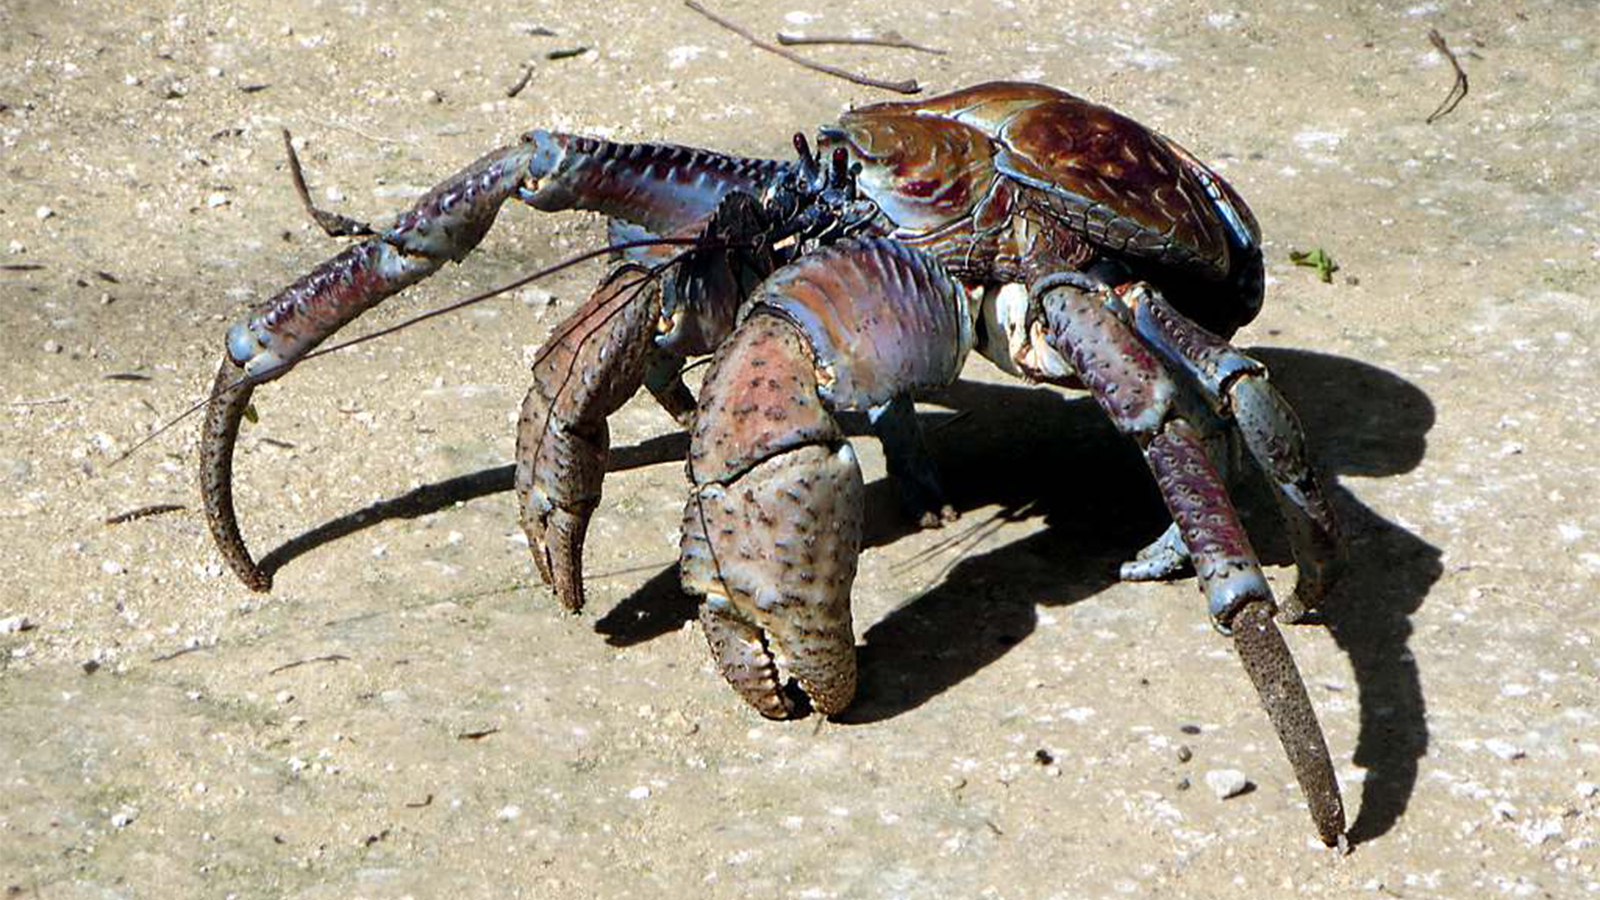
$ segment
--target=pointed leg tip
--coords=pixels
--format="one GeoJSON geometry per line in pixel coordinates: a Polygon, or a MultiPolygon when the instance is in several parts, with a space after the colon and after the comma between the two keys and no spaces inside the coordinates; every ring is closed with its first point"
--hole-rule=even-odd
{"type": "Polygon", "coordinates": [[[916,516],[919,527],[927,529],[942,527],[947,524],[953,524],[959,520],[960,514],[953,506],[947,503],[924,509],[916,516]]]}

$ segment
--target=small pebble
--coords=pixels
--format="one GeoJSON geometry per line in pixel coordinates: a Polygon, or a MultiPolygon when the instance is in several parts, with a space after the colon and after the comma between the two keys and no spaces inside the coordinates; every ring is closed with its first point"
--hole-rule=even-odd
{"type": "Polygon", "coordinates": [[[219,208],[228,204],[228,198],[223,192],[212,192],[207,198],[206,202],[208,207],[213,208],[219,208]]]}
{"type": "Polygon", "coordinates": [[[1209,770],[1205,775],[1206,784],[1219,799],[1225,800],[1242,794],[1249,790],[1251,785],[1243,772],[1235,769],[1209,770]]]}
{"type": "Polygon", "coordinates": [[[628,798],[635,800],[642,800],[647,798],[651,795],[651,791],[649,787],[640,785],[629,791],[628,798]]]}
{"type": "Polygon", "coordinates": [[[518,292],[517,296],[528,307],[539,310],[555,305],[557,298],[551,291],[538,288],[526,288],[518,292]]]}
{"type": "Polygon", "coordinates": [[[1185,744],[1181,744],[1177,747],[1176,754],[1177,758],[1180,763],[1187,763],[1194,757],[1191,748],[1185,744]]]}
{"type": "Polygon", "coordinates": [[[1188,791],[1191,787],[1191,780],[1187,777],[1183,777],[1175,785],[1176,790],[1180,792],[1188,791]]]}
{"type": "Polygon", "coordinates": [[[280,704],[286,704],[292,702],[295,698],[294,694],[287,690],[281,690],[276,695],[276,701],[280,704]]]}
{"type": "Polygon", "coordinates": [[[125,828],[133,822],[137,817],[137,812],[129,809],[123,809],[112,815],[110,822],[113,827],[119,829],[125,828]]]}
{"type": "Polygon", "coordinates": [[[124,76],[124,84],[128,86],[138,86],[142,83],[142,79],[138,76],[130,73],[124,76]]]}
{"type": "Polygon", "coordinates": [[[342,191],[335,187],[330,186],[325,189],[325,196],[328,202],[337,203],[343,202],[346,198],[346,196],[342,191]]]}
{"type": "Polygon", "coordinates": [[[18,633],[36,627],[25,615],[15,615],[0,620],[0,634],[18,633]]]}
{"type": "Polygon", "coordinates": [[[13,239],[8,243],[8,252],[13,255],[22,254],[26,252],[26,245],[20,241],[13,239]]]}
{"type": "Polygon", "coordinates": [[[60,354],[64,348],[62,344],[54,340],[46,340],[42,346],[42,350],[47,354],[60,354]]]}
{"type": "Polygon", "coordinates": [[[522,811],[519,806],[513,805],[507,805],[499,810],[496,815],[497,819],[504,822],[509,822],[518,819],[521,815],[522,811]]]}
{"type": "Polygon", "coordinates": [[[1526,756],[1526,752],[1508,741],[1498,738],[1491,738],[1484,741],[1484,747],[1501,760],[1509,761],[1521,759],[1526,756]]]}
{"type": "Polygon", "coordinates": [[[431,89],[427,89],[422,92],[421,98],[424,103],[442,103],[443,99],[442,95],[437,90],[431,89]]]}
{"type": "Polygon", "coordinates": [[[56,213],[50,206],[39,206],[35,211],[36,218],[42,221],[52,218],[56,213]]]}
{"type": "Polygon", "coordinates": [[[108,575],[121,575],[125,570],[123,565],[113,560],[104,560],[101,565],[101,571],[108,575]]]}

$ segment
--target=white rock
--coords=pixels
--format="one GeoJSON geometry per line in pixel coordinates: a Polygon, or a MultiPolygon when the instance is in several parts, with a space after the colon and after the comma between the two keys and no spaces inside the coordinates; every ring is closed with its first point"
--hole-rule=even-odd
{"type": "Polygon", "coordinates": [[[1235,769],[1219,769],[1206,772],[1205,777],[1206,784],[1219,799],[1225,800],[1245,793],[1251,785],[1249,781],[1243,772],[1235,769]]]}
{"type": "Polygon", "coordinates": [[[15,615],[0,620],[0,634],[5,634],[18,633],[33,627],[33,623],[23,615],[15,615]]]}
{"type": "Polygon", "coordinates": [[[52,218],[56,213],[50,206],[39,206],[35,211],[36,218],[42,221],[52,218]]]}
{"type": "Polygon", "coordinates": [[[499,810],[496,814],[496,818],[504,822],[509,822],[517,819],[521,816],[522,812],[519,806],[513,805],[507,805],[499,810]]]}
{"type": "Polygon", "coordinates": [[[227,205],[229,201],[226,195],[221,191],[209,193],[206,202],[207,206],[211,208],[219,208],[227,205]]]}
{"type": "Polygon", "coordinates": [[[113,560],[104,560],[101,565],[101,569],[105,574],[112,575],[121,575],[125,570],[123,565],[113,560]]]}
{"type": "Polygon", "coordinates": [[[1527,752],[1508,741],[1498,738],[1490,738],[1483,742],[1483,747],[1502,760],[1509,761],[1524,758],[1527,752]]]}
{"type": "Polygon", "coordinates": [[[640,785],[629,791],[628,798],[635,800],[642,800],[648,798],[651,794],[651,789],[647,786],[640,785]]]}

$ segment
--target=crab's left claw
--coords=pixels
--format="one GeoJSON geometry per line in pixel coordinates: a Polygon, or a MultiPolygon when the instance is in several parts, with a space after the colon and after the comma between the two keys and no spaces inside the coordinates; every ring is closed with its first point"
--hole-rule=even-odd
{"type": "Polygon", "coordinates": [[[855,695],[856,669],[850,598],[861,541],[864,486],[855,454],[819,397],[810,349],[796,327],[775,316],[760,316],[744,324],[719,354],[709,375],[690,449],[690,473],[695,485],[683,519],[681,577],[686,591],[706,596],[699,615],[718,667],[737,692],[767,718],[787,718],[797,711],[780,678],[779,662],[823,715],[841,711],[855,695]]]}
{"type": "Polygon", "coordinates": [[[877,239],[844,239],[775,272],[746,304],[741,324],[719,349],[705,380],[690,446],[688,469],[693,485],[682,523],[681,574],[684,589],[706,598],[699,615],[720,670],[736,691],[765,716],[782,719],[797,712],[781,678],[788,674],[822,714],[838,713],[852,701],[856,686],[856,664],[849,597],[861,544],[864,491],[859,465],[832,413],[841,410],[901,408],[903,417],[913,415],[909,404],[896,401],[919,389],[944,386],[954,380],[973,341],[972,323],[961,292],[936,260],[901,244],[877,239]]]}

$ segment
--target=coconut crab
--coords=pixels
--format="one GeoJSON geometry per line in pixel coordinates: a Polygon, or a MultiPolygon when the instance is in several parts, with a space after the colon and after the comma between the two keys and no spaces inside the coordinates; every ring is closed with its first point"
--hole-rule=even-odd
{"type": "Polygon", "coordinates": [[[537,129],[472,164],[425,195],[389,228],[345,249],[232,326],[202,431],[202,489],[212,533],[231,568],[256,591],[272,583],[247,552],[233,510],[230,459],[253,388],[280,375],[365,309],[471,253],[510,199],[542,211],[595,210],[607,215],[622,258],[540,352],[519,424],[515,483],[525,532],[542,578],[569,611],[583,606],[583,538],[600,496],[609,445],[606,419],[644,385],[691,434],[680,568],[684,589],[704,597],[699,616],[721,674],[762,715],[785,718],[797,711],[785,675],[826,715],[849,705],[857,685],[849,597],[861,541],[863,478],[833,413],[866,409],[908,505],[935,520],[946,508],[910,406],[913,391],[950,384],[974,349],[1017,377],[1088,390],[1117,428],[1141,447],[1174,523],[1121,570],[1126,580],[1165,578],[1192,565],[1217,630],[1232,637],[1290,758],[1325,843],[1340,841],[1345,817],[1322,732],[1273,617],[1278,609],[1228,494],[1226,472],[1241,442],[1275,489],[1300,577],[1282,616],[1297,621],[1321,603],[1343,552],[1336,521],[1306,455],[1299,421],[1258,364],[1226,341],[1259,310],[1264,284],[1258,228],[1246,204],[1223,179],[1176,143],[1109,109],[1042,85],[991,82],[929,99],[857,107],[817,134],[818,154],[797,134],[795,161],[748,159],[668,145],[624,144],[537,129]],[[680,377],[685,358],[715,354],[697,401],[680,377]]]}

